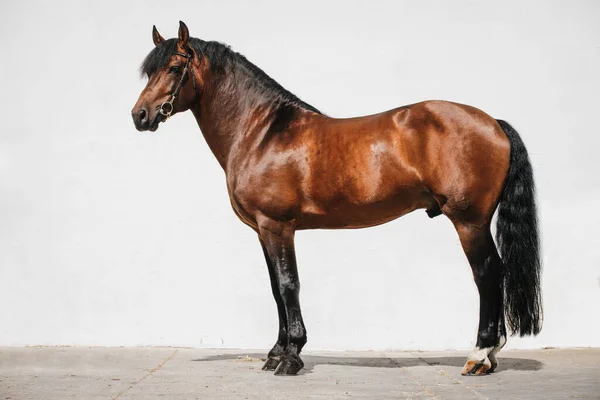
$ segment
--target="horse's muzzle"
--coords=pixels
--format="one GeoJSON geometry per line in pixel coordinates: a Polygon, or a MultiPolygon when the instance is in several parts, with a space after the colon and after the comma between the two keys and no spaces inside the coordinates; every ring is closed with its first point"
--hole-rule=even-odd
{"type": "Polygon", "coordinates": [[[137,130],[142,131],[149,129],[150,121],[149,114],[146,108],[140,107],[142,108],[132,110],[132,118],[135,126],[137,130]]]}

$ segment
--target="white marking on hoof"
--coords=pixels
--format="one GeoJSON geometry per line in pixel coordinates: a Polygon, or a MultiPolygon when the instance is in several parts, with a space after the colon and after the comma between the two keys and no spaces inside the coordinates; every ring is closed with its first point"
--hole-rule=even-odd
{"type": "Polygon", "coordinates": [[[481,348],[475,347],[469,355],[466,363],[461,373],[463,375],[483,375],[488,373],[492,368],[492,364],[488,356],[493,349],[493,347],[481,348]]]}
{"type": "Polygon", "coordinates": [[[496,355],[504,346],[506,344],[507,340],[505,336],[500,336],[498,345],[494,347],[488,356],[491,363],[491,368],[490,372],[492,372],[497,368],[499,364],[496,355]]]}
{"type": "Polygon", "coordinates": [[[481,348],[475,347],[469,355],[468,360],[480,361],[485,360],[494,348],[495,347],[491,347],[481,348]]]}

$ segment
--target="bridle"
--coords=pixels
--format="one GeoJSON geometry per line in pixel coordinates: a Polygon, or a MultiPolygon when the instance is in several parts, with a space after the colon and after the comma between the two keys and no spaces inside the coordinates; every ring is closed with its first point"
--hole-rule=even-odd
{"type": "Polygon", "coordinates": [[[185,79],[189,71],[192,78],[194,90],[196,93],[196,83],[195,79],[190,63],[193,57],[190,54],[177,52],[173,55],[178,55],[186,58],[186,63],[179,82],[175,90],[171,95],[170,98],[161,105],[159,111],[160,114],[166,117],[165,120],[169,118],[172,113],[174,109],[173,103],[179,95],[180,91],[185,83],[185,79]]]}

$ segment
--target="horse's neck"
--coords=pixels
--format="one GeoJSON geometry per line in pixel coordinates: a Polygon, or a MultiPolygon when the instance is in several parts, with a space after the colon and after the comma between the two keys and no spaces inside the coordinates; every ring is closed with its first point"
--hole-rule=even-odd
{"type": "Polygon", "coordinates": [[[261,93],[260,88],[247,83],[251,77],[235,77],[230,75],[222,77],[219,81],[207,86],[204,90],[200,100],[192,110],[200,128],[211,150],[223,169],[227,170],[228,162],[239,141],[244,139],[250,130],[267,124],[273,110],[278,104],[277,99],[268,97],[261,93]]]}

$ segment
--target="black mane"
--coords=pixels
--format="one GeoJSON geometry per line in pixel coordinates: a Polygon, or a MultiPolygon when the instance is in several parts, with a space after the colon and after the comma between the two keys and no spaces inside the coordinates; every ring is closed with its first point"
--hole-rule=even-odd
{"type": "MultiPolygon", "coordinates": [[[[223,73],[229,68],[234,69],[238,67],[242,67],[249,71],[260,85],[286,102],[286,103],[296,105],[314,112],[321,114],[321,112],[314,107],[304,102],[283,87],[258,67],[249,61],[242,55],[234,51],[228,46],[219,42],[211,41],[207,42],[196,38],[190,38],[188,43],[194,50],[198,57],[207,57],[210,62],[211,68],[214,72],[223,73]]],[[[178,39],[169,39],[156,46],[148,55],[144,60],[140,67],[141,74],[149,76],[166,66],[172,54],[177,53],[177,47],[178,39]]]]}

